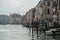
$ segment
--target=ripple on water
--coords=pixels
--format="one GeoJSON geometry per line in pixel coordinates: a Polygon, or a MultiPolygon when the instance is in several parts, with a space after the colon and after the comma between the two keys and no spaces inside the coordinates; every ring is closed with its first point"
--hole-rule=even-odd
{"type": "Polygon", "coordinates": [[[0,25],[0,40],[29,40],[29,33],[28,35],[29,32],[27,28],[23,28],[23,26],[21,25],[0,25]]]}

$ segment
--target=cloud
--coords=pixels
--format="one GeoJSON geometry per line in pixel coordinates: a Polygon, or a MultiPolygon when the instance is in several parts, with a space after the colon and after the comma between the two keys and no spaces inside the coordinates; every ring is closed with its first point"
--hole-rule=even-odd
{"type": "Polygon", "coordinates": [[[32,8],[36,6],[39,0],[0,0],[0,12],[4,14],[10,14],[11,13],[20,11],[20,13],[21,15],[26,14],[27,11],[32,8]]]}

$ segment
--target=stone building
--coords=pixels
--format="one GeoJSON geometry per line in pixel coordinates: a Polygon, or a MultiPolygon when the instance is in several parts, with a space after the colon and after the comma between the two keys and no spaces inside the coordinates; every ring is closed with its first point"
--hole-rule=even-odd
{"type": "Polygon", "coordinates": [[[21,24],[25,26],[26,26],[26,20],[27,22],[26,18],[26,15],[23,15],[21,18],[21,24]]]}
{"type": "MultiPolygon", "coordinates": [[[[54,0],[43,0],[41,1],[37,4],[35,8],[36,8],[35,15],[35,19],[34,19],[35,21],[37,17],[39,21],[43,19],[44,21],[49,23],[51,25],[53,21],[53,15],[54,17],[53,13],[54,15],[53,10],[53,3],[56,1],[54,0]]],[[[29,14],[30,14],[30,13],[29,12],[29,14]]]]}
{"type": "Polygon", "coordinates": [[[60,21],[60,0],[55,0],[53,3],[53,15],[56,16],[56,21],[60,21]]]}
{"type": "Polygon", "coordinates": [[[42,7],[42,12],[43,16],[42,14],[41,19],[43,17],[44,20],[48,22],[50,26],[51,26],[54,20],[56,19],[57,22],[60,18],[59,19],[60,13],[60,8],[59,10],[60,4],[60,0],[42,0],[44,1],[40,1],[40,8],[41,6],[40,10],[42,7]]]}
{"type": "Polygon", "coordinates": [[[36,18],[35,17],[36,8],[33,8],[29,10],[26,14],[26,24],[30,26],[31,26],[32,20],[32,18],[36,18]]]}
{"type": "Polygon", "coordinates": [[[11,18],[9,16],[5,15],[0,15],[0,24],[7,24],[11,23],[11,18]]]}
{"type": "Polygon", "coordinates": [[[15,13],[10,15],[12,20],[12,23],[15,24],[20,24],[21,22],[21,15],[15,13]]]}
{"type": "Polygon", "coordinates": [[[26,14],[26,24],[31,25],[32,19],[33,18],[36,23],[36,19],[37,17],[39,21],[41,20],[45,20],[44,21],[49,23],[49,25],[52,25],[52,23],[54,20],[54,16],[57,16],[56,20],[59,20],[60,16],[60,7],[59,9],[60,5],[60,0],[40,0],[38,4],[36,5],[37,6],[29,10],[26,14]],[[56,5],[57,3],[57,13],[55,13],[56,5]]]}
{"type": "Polygon", "coordinates": [[[35,18],[36,19],[37,17],[39,21],[41,18],[42,13],[43,11],[42,12],[43,8],[41,7],[40,6],[42,2],[40,1],[36,6],[35,18]]]}

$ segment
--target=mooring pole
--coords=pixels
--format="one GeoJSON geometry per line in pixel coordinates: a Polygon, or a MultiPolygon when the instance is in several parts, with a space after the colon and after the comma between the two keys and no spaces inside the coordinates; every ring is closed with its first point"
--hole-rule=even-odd
{"type": "Polygon", "coordinates": [[[37,40],[38,40],[38,17],[37,19],[36,29],[37,33],[37,40]]]}
{"type": "Polygon", "coordinates": [[[53,35],[53,39],[55,39],[55,33],[56,32],[52,31],[53,35]]]}
{"type": "Polygon", "coordinates": [[[32,40],[34,40],[33,37],[33,27],[34,29],[33,22],[33,17],[32,19],[32,40]]]}
{"type": "Polygon", "coordinates": [[[47,22],[45,22],[45,30],[47,30],[47,26],[48,28],[47,23],[47,22]]]}
{"type": "MultiPolygon", "coordinates": [[[[58,0],[56,0],[55,9],[55,15],[57,15],[57,12],[58,0]]],[[[52,34],[53,32],[53,39],[55,39],[55,32],[53,30],[52,34]]],[[[56,28],[57,25],[55,24],[57,24],[55,20],[54,24],[54,28],[56,28]]]]}

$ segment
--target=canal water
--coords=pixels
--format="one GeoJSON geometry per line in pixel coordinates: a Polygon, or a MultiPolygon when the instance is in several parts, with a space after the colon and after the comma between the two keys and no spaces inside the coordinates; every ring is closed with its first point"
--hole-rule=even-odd
{"type": "MultiPolygon", "coordinates": [[[[0,40],[33,40],[31,39],[37,40],[37,35],[35,30],[34,33],[33,35],[35,36],[32,38],[32,30],[29,31],[29,28],[27,28],[21,25],[0,25],[0,40]]],[[[38,35],[38,40],[60,40],[60,36],[59,35],[55,36],[57,37],[57,39],[53,39],[52,35],[50,35],[44,34],[43,30],[42,32],[39,32],[38,35]]]]}
{"type": "Polygon", "coordinates": [[[29,32],[28,28],[25,27],[21,25],[0,25],[0,40],[29,40],[29,32]]]}
{"type": "MultiPolygon", "coordinates": [[[[34,40],[32,39],[36,40],[60,40],[60,34],[55,35],[55,37],[53,37],[53,34],[48,33],[50,34],[44,33],[44,31],[40,30],[42,31],[38,31],[38,39],[37,38],[37,33],[35,29],[33,32],[33,38],[31,37],[31,40],[34,40]]],[[[32,37],[32,33],[30,31],[30,37],[31,35],[32,37]]],[[[32,29],[31,28],[31,30],[32,30],[32,29]]]]}

